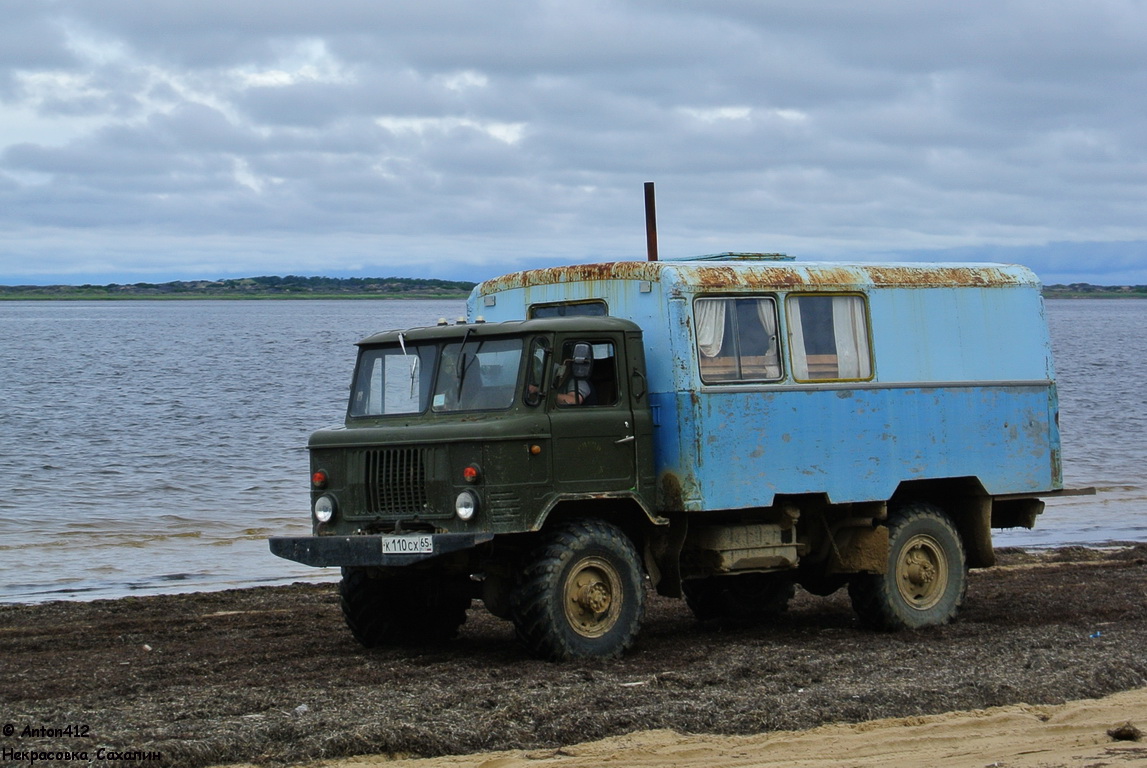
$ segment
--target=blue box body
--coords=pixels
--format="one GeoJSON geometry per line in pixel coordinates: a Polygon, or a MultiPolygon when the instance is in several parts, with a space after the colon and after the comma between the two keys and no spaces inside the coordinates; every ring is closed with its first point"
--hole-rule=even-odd
{"type": "Polygon", "coordinates": [[[658,498],[662,508],[695,511],[770,507],[779,495],[824,494],[829,503],[885,501],[906,481],[957,478],[976,478],[988,495],[1037,494],[1062,489],[1056,387],[1039,280],[1025,267],[995,264],[803,263],[755,258],[726,258],[672,262],[623,262],[530,270],[486,281],[475,288],[468,301],[468,320],[524,320],[536,306],[602,302],[608,314],[635,321],[643,330],[654,431],[654,464],[662,485],[675,490],[658,498]],[[771,383],[713,384],[702,382],[698,362],[695,302],[702,297],[773,297],[781,308],[777,330],[783,357],[789,353],[789,318],[783,309],[787,295],[827,294],[863,296],[868,316],[872,371],[867,381],[799,382],[786,363],[784,379],[771,383]]]}

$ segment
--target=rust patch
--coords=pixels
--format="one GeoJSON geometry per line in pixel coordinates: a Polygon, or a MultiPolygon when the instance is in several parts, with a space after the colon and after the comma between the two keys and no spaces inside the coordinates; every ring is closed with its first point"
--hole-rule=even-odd
{"type": "Polygon", "coordinates": [[[673,472],[665,472],[660,479],[658,505],[659,511],[680,511],[684,509],[683,493],[680,480],[673,472]]]}
{"type": "Polygon", "coordinates": [[[780,264],[689,262],[657,262],[623,261],[547,268],[515,272],[479,283],[478,294],[485,295],[512,289],[572,282],[588,282],[622,280],[660,281],[664,270],[669,269],[679,274],[683,286],[694,289],[754,288],[767,290],[805,288],[853,289],[867,287],[909,287],[1004,286],[1036,283],[1035,278],[1022,270],[986,265],[887,264],[883,265],[820,263],[780,264]]]}
{"type": "Polygon", "coordinates": [[[665,265],[660,262],[632,261],[634,262],[612,262],[555,267],[514,272],[482,282],[477,289],[480,296],[513,289],[570,282],[580,282],[624,279],[635,280],[658,281],[665,265]]]}
{"type": "Polygon", "coordinates": [[[1028,282],[1021,273],[990,266],[884,265],[810,264],[797,266],[745,266],[741,265],[707,266],[677,265],[686,283],[704,288],[741,287],[772,289],[801,288],[839,288],[846,289],[869,286],[907,287],[992,286],[1021,284],[1028,282]]]}
{"type": "Polygon", "coordinates": [[[864,267],[874,285],[923,286],[935,287],[952,286],[977,286],[984,287],[1022,284],[1026,282],[1019,273],[990,266],[955,266],[914,265],[910,266],[874,266],[864,267]]]}

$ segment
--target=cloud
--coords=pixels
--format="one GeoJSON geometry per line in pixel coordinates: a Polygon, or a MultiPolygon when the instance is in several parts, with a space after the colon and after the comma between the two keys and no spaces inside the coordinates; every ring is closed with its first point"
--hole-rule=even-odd
{"type": "Polygon", "coordinates": [[[69,276],[193,278],[260,272],[379,272],[479,278],[530,265],[644,256],[641,182],[657,181],[663,256],[731,250],[787,251],[803,258],[983,258],[1021,254],[1044,278],[1071,273],[1098,282],[1147,282],[1147,141],[1147,6],[1122,0],[931,4],[718,0],[703,4],[651,2],[348,2],[100,2],[12,0],[0,14],[0,282],[69,281],[69,276]]]}

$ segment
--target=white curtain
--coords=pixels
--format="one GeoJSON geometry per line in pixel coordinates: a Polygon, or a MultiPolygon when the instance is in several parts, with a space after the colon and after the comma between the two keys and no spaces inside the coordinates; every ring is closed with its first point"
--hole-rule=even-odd
{"type": "Polygon", "coordinates": [[[856,379],[867,378],[870,374],[870,366],[863,300],[855,296],[845,296],[832,298],[834,339],[838,360],[838,379],[856,379]]]}
{"type": "Polygon", "coordinates": [[[774,302],[770,299],[758,299],[757,306],[758,315],[767,333],[770,343],[770,347],[775,349],[776,323],[774,307],[774,302]]]}
{"type": "Polygon", "coordinates": [[[765,376],[770,379],[779,378],[781,373],[779,354],[779,346],[777,342],[777,329],[776,306],[774,301],[770,299],[757,299],[757,314],[767,335],[767,345],[765,353],[765,376]]]}
{"type": "Polygon", "coordinates": [[[695,303],[696,328],[698,348],[704,356],[712,358],[719,354],[723,345],[724,339],[726,304],[725,300],[717,299],[713,300],[700,300],[695,303]]]}
{"type": "Polygon", "coordinates": [[[801,317],[800,306],[800,298],[792,298],[787,301],[790,351],[793,365],[793,377],[800,380],[809,380],[808,363],[801,317]]]}

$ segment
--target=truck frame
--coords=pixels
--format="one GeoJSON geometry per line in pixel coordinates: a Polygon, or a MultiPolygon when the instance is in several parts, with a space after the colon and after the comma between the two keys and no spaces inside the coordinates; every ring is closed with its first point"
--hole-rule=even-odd
{"type": "Polygon", "coordinates": [[[273,553],[308,565],[342,567],[341,604],[349,629],[364,646],[454,637],[474,599],[513,624],[527,651],[547,660],[619,655],[636,643],[648,589],[685,600],[699,621],[719,623],[764,622],[784,609],[797,586],[821,596],[846,587],[861,624],[884,631],[939,625],[955,619],[967,588],[966,570],[993,565],[992,528],[1033,526],[1047,496],[1063,494],[1057,393],[1040,285],[1027,268],[1001,264],[803,263],[771,254],[722,254],[681,261],[619,262],[527,270],[480,283],[467,300],[467,318],[454,324],[376,334],[361,342],[345,424],[310,437],[313,536],[272,538],[273,553]]]}

